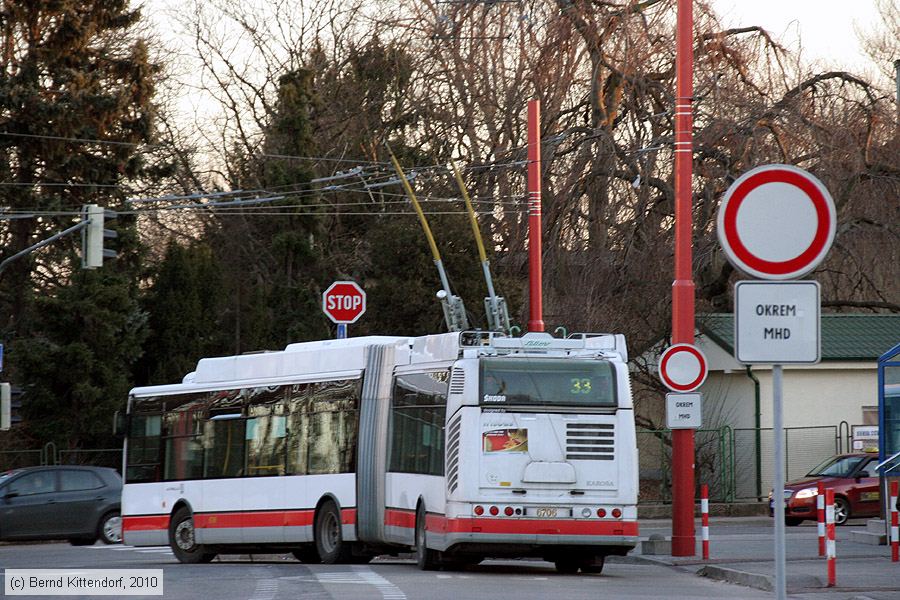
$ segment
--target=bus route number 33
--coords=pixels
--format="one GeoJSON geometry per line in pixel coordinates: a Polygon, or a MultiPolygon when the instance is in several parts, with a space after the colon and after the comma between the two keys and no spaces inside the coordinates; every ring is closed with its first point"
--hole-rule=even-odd
{"type": "Polygon", "coordinates": [[[570,378],[570,394],[590,394],[592,390],[591,379],[589,378],[570,378]]]}

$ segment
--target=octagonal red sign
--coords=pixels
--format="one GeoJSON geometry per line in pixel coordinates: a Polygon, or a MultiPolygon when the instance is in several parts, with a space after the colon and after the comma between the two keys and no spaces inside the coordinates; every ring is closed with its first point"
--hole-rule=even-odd
{"type": "Polygon", "coordinates": [[[334,323],[345,324],[355,323],[364,313],[366,309],[366,295],[364,290],[356,283],[352,281],[335,281],[323,293],[323,311],[334,323]]]}

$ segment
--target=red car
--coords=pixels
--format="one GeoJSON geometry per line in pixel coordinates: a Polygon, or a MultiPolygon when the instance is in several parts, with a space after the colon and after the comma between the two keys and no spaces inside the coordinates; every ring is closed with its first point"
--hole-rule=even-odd
{"type": "MultiPolygon", "coordinates": [[[[835,500],[835,523],[839,525],[844,524],[849,518],[874,517],[880,515],[880,504],[879,479],[874,469],[877,464],[877,454],[855,453],[837,455],[830,458],[809,472],[806,477],[786,483],[784,492],[785,510],[785,521],[787,525],[798,525],[804,520],[817,520],[816,500],[818,483],[822,482],[826,488],[834,489],[835,500]]],[[[771,491],[769,497],[769,515],[774,516],[774,504],[771,491]]]]}

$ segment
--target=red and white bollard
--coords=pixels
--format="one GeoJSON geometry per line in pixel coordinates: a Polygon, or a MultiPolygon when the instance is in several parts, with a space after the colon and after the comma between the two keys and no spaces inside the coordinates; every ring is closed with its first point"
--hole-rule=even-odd
{"type": "Polygon", "coordinates": [[[701,529],[702,551],[702,556],[703,560],[709,560],[709,512],[708,489],[708,485],[704,483],[701,487],[701,529]]]}
{"type": "Polygon", "coordinates": [[[817,494],[816,498],[817,516],[818,539],[819,545],[819,556],[823,558],[826,554],[825,527],[825,490],[823,482],[817,482],[817,494]]]}
{"type": "Polygon", "coordinates": [[[830,488],[825,491],[826,531],[827,538],[826,545],[827,569],[827,576],[828,580],[827,587],[835,587],[836,583],[836,559],[834,509],[834,491],[830,488]]]}
{"type": "Polygon", "coordinates": [[[897,505],[900,486],[900,482],[896,481],[892,481],[890,487],[890,503],[889,505],[891,513],[891,556],[892,562],[896,562],[900,561],[900,521],[898,521],[898,509],[897,505]]]}

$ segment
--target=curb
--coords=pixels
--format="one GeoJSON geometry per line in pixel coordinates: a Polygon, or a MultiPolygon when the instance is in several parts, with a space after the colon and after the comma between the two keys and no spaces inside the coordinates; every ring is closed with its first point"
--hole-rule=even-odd
{"type": "MultiPolygon", "coordinates": [[[[730,568],[708,565],[698,570],[696,574],[700,576],[745,586],[770,592],[774,590],[774,577],[772,576],[748,572],[730,568]]],[[[809,575],[793,575],[788,577],[787,586],[789,592],[794,591],[814,589],[821,589],[826,587],[820,578],[809,575]]]]}
{"type": "Polygon", "coordinates": [[[758,574],[722,567],[708,565],[698,570],[696,575],[754,588],[769,592],[774,591],[774,585],[773,578],[769,576],[758,574]]]}

